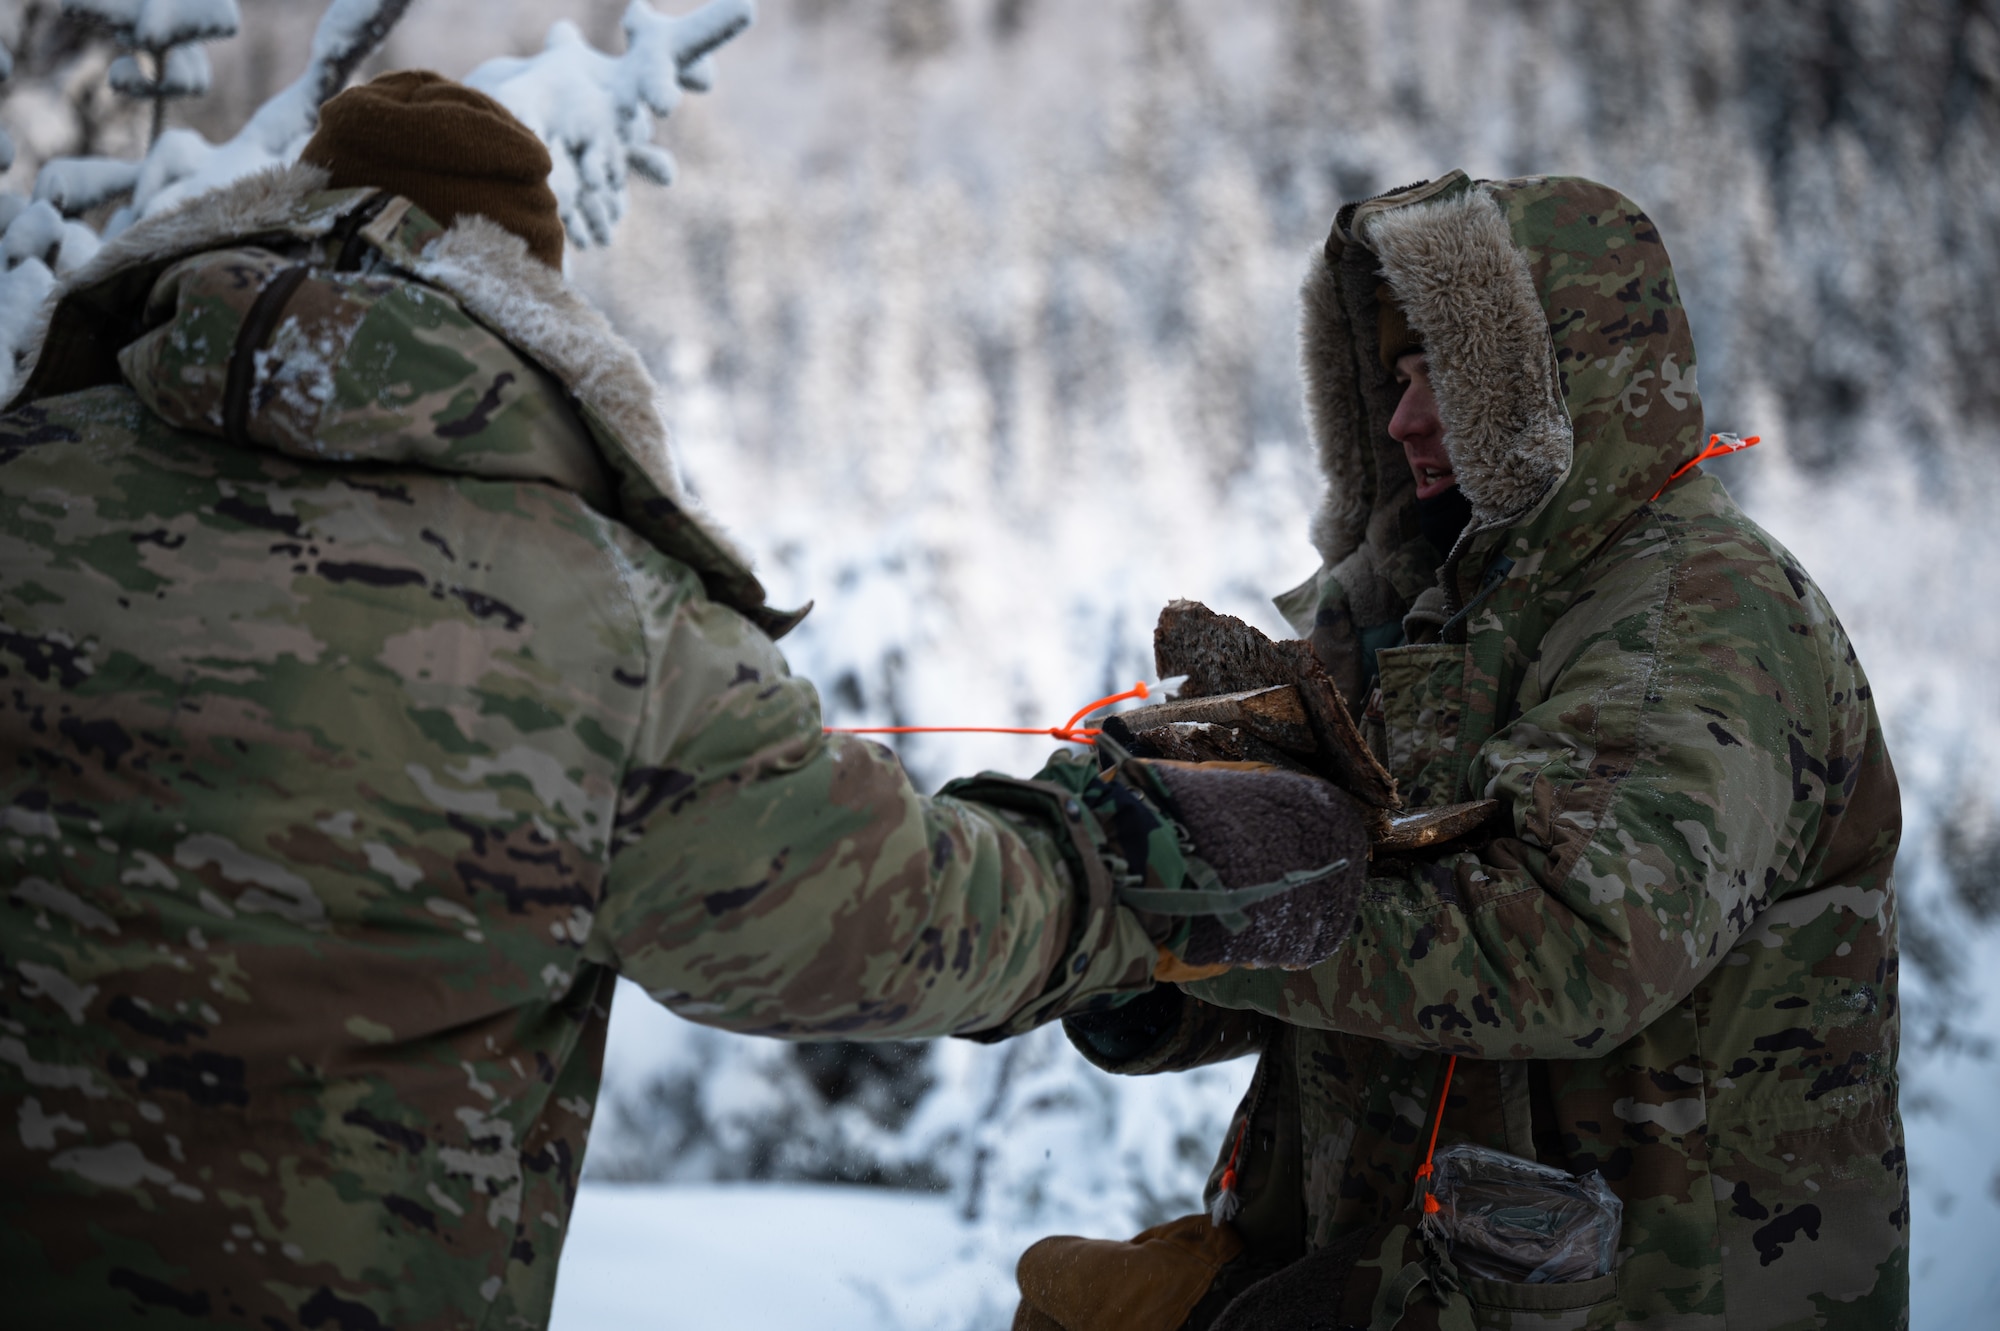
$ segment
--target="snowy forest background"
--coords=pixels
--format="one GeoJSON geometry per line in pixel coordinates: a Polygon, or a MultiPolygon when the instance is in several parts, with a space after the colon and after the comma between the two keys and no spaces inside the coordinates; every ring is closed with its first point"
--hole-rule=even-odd
{"type": "MultiPolygon", "coordinates": [[[[1576,172],[1614,183],[1649,208],[1669,242],[1695,327],[1710,427],[1763,435],[1762,448],[1712,466],[1824,584],[1863,653],[1904,783],[1905,1078],[1918,1328],[1979,1324],[2000,1297],[2000,1134],[1991,1127],[2000,1090],[2000,614],[2000,10],[1992,0],[1094,0],[762,0],[755,25],[713,56],[656,140],[679,160],[672,188],[596,178],[578,154],[577,231],[611,242],[571,253],[569,271],[648,357],[695,489],[755,552],[779,603],[819,603],[786,652],[823,690],[831,723],[1046,724],[1151,672],[1150,629],[1161,604],[1188,595],[1282,633],[1267,598],[1313,571],[1305,523],[1318,489],[1298,402],[1294,288],[1340,202],[1461,165],[1476,176],[1576,172]]],[[[559,1294],[558,1326],[708,1325],[682,1292],[665,1318],[642,1310],[697,1275],[720,1324],[745,1325],[752,1283],[825,1290],[804,1322],[972,1331],[1007,1324],[1011,1262],[1025,1241],[1051,1231],[1117,1236],[1190,1209],[1248,1065],[1124,1083],[1093,1072],[1051,1031],[1005,1045],[787,1046],[729,1038],[681,1022],[622,991],[583,1199],[559,1294]],[[877,1235],[828,1257],[801,1216],[877,1235]]],[[[58,156],[141,157],[159,128],[224,144],[307,67],[321,4],[188,1],[187,11],[241,10],[237,33],[118,72],[116,32],[55,4],[0,0],[0,228],[0,329],[105,226],[130,202],[76,193],[106,173],[40,170],[58,156]]],[[[612,57],[625,50],[624,0],[416,0],[357,74],[418,65],[462,77],[494,58],[536,53],[559,18],[612,57]]],[[[1049,743],[967,735],[906,742],[903,759],[924,786],[978,767],[1033,771],[1049,743]]],[[[78,7],[142,17],[140,0],[78,7]]]]}

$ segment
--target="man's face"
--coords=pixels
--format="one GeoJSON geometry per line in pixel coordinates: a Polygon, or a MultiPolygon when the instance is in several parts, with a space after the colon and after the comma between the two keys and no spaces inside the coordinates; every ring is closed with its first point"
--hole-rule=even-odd
{"type": "Polygon", "coordinates": [[[1403,448],[1416,483],[1417,498],[1425,500],[1447,492],[1457,484],[1444,443],[1444,431],[1429,377],[1426,354],[1420,351],[1403,355],[1396,361],[1396,379],[1405,389],[1388,426],[1388,432],[1403,448]]]}

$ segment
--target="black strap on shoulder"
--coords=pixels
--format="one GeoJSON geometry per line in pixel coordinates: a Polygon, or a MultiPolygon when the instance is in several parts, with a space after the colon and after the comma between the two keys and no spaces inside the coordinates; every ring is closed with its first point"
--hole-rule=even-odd
{"type": "Polygon", "coordinates": [[[329,236],[329,240],[337,241],[339,246],[332,271],[343,273],[357,271],[372,244],[361,234],[396,196],[385,192],[378,192],[342,218],[329,236]]]}
{"type": "Polygon", "coordinates": [[[248,446],[247,424],[256,374],[256,356],[275,330],[286,306],[310,271],[309,264],[295,264],[280,271],[267,283],[251,306],[240,327],[229,365],[224,404],[224,437],[232,446],[248,446]]]}

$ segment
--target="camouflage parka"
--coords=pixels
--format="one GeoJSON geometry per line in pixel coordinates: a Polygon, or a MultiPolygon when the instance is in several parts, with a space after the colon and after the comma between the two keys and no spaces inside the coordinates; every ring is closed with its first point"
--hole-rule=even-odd
{"type": "MultiPolygon", "coordinates": [[[[1453,175],[1346,209],[1304,284],[1303,363],[1330,495],[1314,530],[1324,568],[1279,603],[1345,685],[1411,807],[1496,798],[1506,815],[1489,837],[1438,856],[1378,859],[1348,949],[1306,973],[1242,972],[1191,985],[1179,1027],[1147,1054],[1107,1065],[1145,1071],[1264,1049],[1246,1118],[1242,1228],[1280,1256],[1374,1232],[1348,1290],[1347,1318],[1368,1326],[1409,1257],[1408,1211],[1447,1052],[1459,1055],[1438,1141],[1471,1141],[1578,1172],[1599,1170],[1624,1203],[1624,1230],[1615,1274],[1569,1286],[1466,1281],[1477,1326],[1714,1330],[1899,1327],[1907,1321],[1909,1211],[1897,1098],[1898,1017],[1893,859],[1901,827],[1898,792],[1865,677],[1836,615],[1802,568],[1699,470],[1668,483],[1706,439],[1692,339],[1661,237],[1643,211],[1611,189],[1575,178],[1475,182],[1453,175]],[[1475,517],[1443,565],[1417,529],[1409,467],[1385,429],[1400,392],[1376,356],[1377,300],[1392,293],[1423,337],[1452,463],[1475,517]]],[[[1435,1325],[1443,1309],[1414,1303],[1402,1326],[1435,1325]]]]}
{"type": "Polygon", "coordinates": [[[683,1017],[729,1030],[792,1037],[908,1037],[1019,1030],[1098,993],[1149,984],[1156,949],[1130,913],[1111,907],[1090,819],[1053,787],[990,779],[960,798],[919,796],[887,749],[822,732],[818,698],[772,645],[797,617],[771,610],[743,561],[680,493],[650,381],[635,352],[514,237],[476,216],[445,229],[399,197],[323,189],[324,175],[306,166],[253,177],[127,232],[61,289],[26,387],[0,419],[0,1264],[12,1325],[522,1328],[545,1323],[593,1106],[614,976],[626,974],[683,1017]]]}

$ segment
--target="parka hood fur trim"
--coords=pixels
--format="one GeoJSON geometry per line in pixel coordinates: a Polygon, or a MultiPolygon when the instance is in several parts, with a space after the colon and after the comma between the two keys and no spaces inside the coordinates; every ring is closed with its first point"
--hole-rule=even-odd
{"type": "Polygon", "coordinates": [[[1415,329],[1423,334],[1449,457],[1478,524],[1488,525],[1521,517],[1568,472],[1573,454],[1572,428],[1559,390],[1546,312],[1537,295],[1526,255],[1515,245],[1506,217],[1491,195],[1477,186],[1462,193],[1376,214],[1368,219],[1365,239],[1381,260],[1383,274],[1415,329]]]}
{"type": "Polygon", "coordinates": [[[1326,490],[1311,527],[1312,542],[1329,565],[1339,562],[1363,543],[1373,498],[1363,452],[1369,445],[1365,420],[1359,409],[1354,340],[1342,302],[1336,271],[1323,252],[1315,251],[1301,293],[1301,367],[1309,425],[1315,440],[1326,490]]]}
{"type": "MultiPolygon", "coordinates": [[[[748,570],[749,558],[685,492],[657,400],[657,387],[636,349],[557,272],[531,257],[525,242],[484,217],[468,214],[425,249],[412,271],[457,298],[468,312],[548,370],[609,427],[637,467],[723,550],[748,570]]],[[[139,221],[58,284],[42,307],[21,378],[25,384],[39,355],[55,309],[70,295],[89,289],[129,267],[167,260],[280,229],[307,235],[329,231],[341,213],[301,222],[301,201],[328,186],[328,174],[319,167],[298,163],[261,171],[208,192],[171,211],[139,221]]]]}
{"type": "MultiPolygon", "coordinates": [[[[1479,526],[1520,519],[1563,478],[1573,460],[1573,434],[1558,382],[1546,313],[1538,297],[1527,257],[1515,243],[1500,205],[1477,185],[1456,193],[1374,213],[1364,220],[1360,241],[1373,251],[1412,327],[1423,335],[1449,456],[1479,526]]],[[[1316,254],[1302,292],[1302,353],[1308,412],[1328,488],[1312,530],[1315,544],[1329,564],[1338,562],[1363,542],[1378,495],[1370,493],[1365,456],[1371,446],[1354,371],[1358,352],[1374,357],[1374,346],[1358,347],[1351,312],[1344,307],[1333,263],[1316,254]]],[[[1397,485],[1378,476],[1373,488],[1386,494],[1397,485]]]]}

